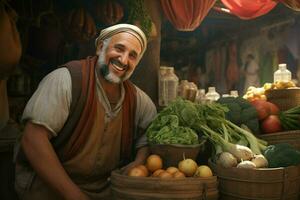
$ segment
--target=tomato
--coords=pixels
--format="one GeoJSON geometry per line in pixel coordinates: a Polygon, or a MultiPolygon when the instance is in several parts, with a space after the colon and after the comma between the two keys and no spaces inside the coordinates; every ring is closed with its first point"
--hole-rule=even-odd
{"type": "Polygon", "coordinates": [[[269,116],[270,112],[269,106],[267,102],[268,101],[262,100],[255,100],[250,103],[254,106],[257,111],[258,115],[258,119],[261,120],[262,120],[269,116]]]}
{"type": "Polygon", "coordinates": [[[270,102],[263,100],[255,100],[250,103],[256,108],[256,109],[258,113],[258,119],[261,120],[265,119],[266,118],[270,115],[275,115],[279,114],[279,108],[274,104],[270,102]]]}
{"type": "Polygon", "coordinates": [[[274,115],[278,115],[279,113],[279,108],[277,107],[278,106],[270,102],[267,102],[268,108],[269,106],[270,114],[274,115]]]}
{"type": "Polygon", "coordinates": [[[264,119],[261,123],[261,128],[264,134],[265,133],[272,133],[281,131],[282,129],[281,123],[279,117],[276,115],[269,115],[268,117],[264,119]]]}

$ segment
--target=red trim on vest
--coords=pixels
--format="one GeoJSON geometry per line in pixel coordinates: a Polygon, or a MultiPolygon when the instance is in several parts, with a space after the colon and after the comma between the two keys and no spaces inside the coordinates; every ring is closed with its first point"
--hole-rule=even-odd
{"type": "MultiPolygon", "coordinates": [[[[89,57],[84,60],[80,61],[83,67],[82,74],[82,90],[81,95],[87,98],[85,106],[75,129],[69,140],[65,149],[64,150],[64,160],[68,160],[75,156],[85,143],[91,132],[92,126],[94,122],[96,112],[96,108],[97,96],[95,93],[95,68],[98,57],[89,57]],[[88,84],[86,84],[86,79],[89,79],[88,84]]],[[[128,162],[132,156],[134,132],[134,126],[136,107],[136,88],[130,81],[126,81],[123,83],[125,91],[125,95],[124,100],[122,106],[122,125],[121,148],[120,157],[121,161],[127,160],[128,162]]]]}

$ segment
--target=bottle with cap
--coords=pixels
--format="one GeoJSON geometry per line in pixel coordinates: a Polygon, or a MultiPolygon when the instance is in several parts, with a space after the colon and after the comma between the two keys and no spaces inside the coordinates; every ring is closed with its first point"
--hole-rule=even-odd
{"type": "Polygon", "coordinates": [[[230,96],[233,97],[238,97],[238,91],[236,90],[231,90],[230,92],[230,96]]]}
{"type": "Polygon", "coordinates": [[[279,64],[279,68],[274,73],[274,83],[279,82],[287,82],[291,81],[291,73],[287,68],[287,64],[283,63],[281,64],[279,64]]]}
{"type": "Polygon", "coordinates": [[[210,87],[209,86],[208,91],[205,96],[206,100],[209,101],[216,101],[220,98],[220,94],[216,92],[216,91],[215,87],[210,87]]]}
{"type": "Polygon", "coordinates": [[[163,71],[159,79],[159,105],[162,106],[166,106],[172,101],[176,99],[177,95],[178,84],[179,80],[175,73],[174,72],[174,68],[172,67],[165,67],[162,69],[163,71]]]}

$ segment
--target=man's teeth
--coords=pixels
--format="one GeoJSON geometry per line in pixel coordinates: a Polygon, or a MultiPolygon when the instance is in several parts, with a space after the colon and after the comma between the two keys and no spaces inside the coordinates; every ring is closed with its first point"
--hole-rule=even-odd
{"type": "Polygon", "coordinates": [[[126,69],[116,66],[118,65],[113,64],[113,65],[116,69],[120,71],[124,71],[126,69]]]}

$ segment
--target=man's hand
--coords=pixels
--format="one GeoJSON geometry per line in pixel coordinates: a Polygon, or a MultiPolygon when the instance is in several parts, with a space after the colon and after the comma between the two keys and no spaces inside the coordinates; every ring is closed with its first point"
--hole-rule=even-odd
{"type": "Polygon", "coordinates": [[[90,200],[71,179],[66,172],[58,158],[50,142],[51,134],[49,130],[42,126],[28,122],[25,127],[24,134],[21,141],[21,145],[28,160],[33,168],[36,172],[39,177],[52,188],[61,196],[66,200],[90,200]]]}
{"type": "Polygon", "coordinates": [[[130,170],[134,167],[138,166],[139,165],[145,164],[147,158],[149,154],[149,148],[147,147],[143,147],[139,149],[136,156],[135,160],[124,167],[122,168],[121,169],[122,174],[126,174],[127,175],[130,170]]]}

